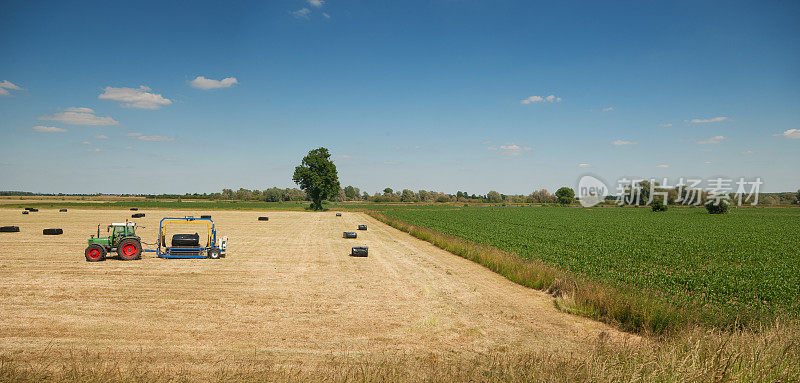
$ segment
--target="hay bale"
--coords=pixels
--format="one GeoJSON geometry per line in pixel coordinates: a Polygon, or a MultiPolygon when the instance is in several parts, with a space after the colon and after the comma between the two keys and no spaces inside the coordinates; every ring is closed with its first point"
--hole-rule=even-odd
{"type": "Polygon", "coordinates": [[[29,211],[26,210],[21,212],[23,213],[21,214],[25,215],[29,214],[29,211]]]}
{"type": "Polygon", "coordinates": [[[366,247],[352,247],[350,256],[357,257],[367,257],[368,255],[368,247],[364,246],[366,247]]]}
{"type": "Polygon", "coordinates": [[[357,233],[355,232],[343,232],[343,238],[357,238],[357,233]]]}
{"type": "Polygon", "coordinates": [[[132,214],[131,218],[138,218],[145,217],[145,213],[135,213],[137,214],[132,214]]]}
{"type": "Polygon", "coordinates": [[[137,211],[140,209],[136,208],[130,208],[130,211],[137,211]]]}
{"type": "Polygon", "coordinates": [[[199,234],[195,233],[196,234],[177,234],[173,235],[171,243],[172,247],[195,247],[199,246],[199,234]]]}
{"type": "Polygon", "coordinates": [[[40,210],[36,208],[31,208],[31,209],[27,211],[32,212],[37,212],[40,210]]]}
{"type": "Polygon", "coordinates": [[[258,217],[258,220],[261,221],[267,221],[270,219],[267,217],[258,217]]]}
{"type": "Polygon", "coordinates": [[[18,226],[4,226],[0,227],[0,232],[19,232],[20,230],[18,226]]]}
{"type": "Polygon", "coordinates": [[[336,213],[337,218],[338,217],[341,217],[343,215],[340,213],[336,213]]]}
{"type": "Polygon", "coordinates": [[[210,219],[213,217],[210,215],[201,215],[201,218],[204,219],[210,219]]]}
{"type": "Polygon", "coordinates": [[[367,229],[367,225],[358,225],[358,230],[361,230],[366,231],[367,229]]]}
{"type": "Polygon", "coordinates": [[[63,234],[63,230],[59,228],[51,228],[47,229],[44,229],[43,231],[43,235],[59,235],[63,234]]]}
{"type": "Polygon", "coordinates": [[[67,209],[60,209],[59,212],[66,212],[69,210],[67,209]]]}

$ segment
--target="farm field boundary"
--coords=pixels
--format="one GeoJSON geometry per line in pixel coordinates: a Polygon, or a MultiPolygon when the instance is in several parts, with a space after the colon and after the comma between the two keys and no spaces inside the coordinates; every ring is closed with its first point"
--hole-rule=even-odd
{"type": "Polygon", "coordinates": [[[654,299],[652,293],[625,291],[597,282],[583,279],[535,260],[524,259],[516,254],[506,252],[491,246],[480,244],[410,224],[375,211],[366,211],[370,216],[386,224],[452,253],[480,264],[518,284],[531,288],[545,291],[553,295],[556,306],[566,312],[587,317],[607,323],[626,331],[643,334],[660,335],[684,329],[689,325],[697,322],[697,318],[692,315],[690,310],[654,299]]]}

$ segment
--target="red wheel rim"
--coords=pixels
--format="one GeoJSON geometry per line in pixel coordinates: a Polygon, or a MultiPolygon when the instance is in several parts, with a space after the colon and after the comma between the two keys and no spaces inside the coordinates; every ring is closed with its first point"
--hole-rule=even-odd
{"type": "Polygon", "coordinates": [[[135,245],[130,243],[125,245],[124,245],[122,249],[123,256],[128,257],[130,257],[135,256],[137,249],[135,245]]]}
{"type": "Polygon", "coordinates": [[[93,249],[89,251],[89,258],[94,259],[98,259],[100,258],[100,254],[99,250],[95,249],[93,249]]]}

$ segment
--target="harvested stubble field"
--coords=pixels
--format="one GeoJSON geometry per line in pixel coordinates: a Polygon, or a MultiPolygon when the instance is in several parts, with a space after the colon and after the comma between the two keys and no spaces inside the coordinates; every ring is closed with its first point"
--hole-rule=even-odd
{"type": "MultiPolygon", "coordinates": [[[[483,267],[389,227],[361,213],[345,212],[341,218],[332,213],[270,212],[267,223],[256,218],[264,213],[220,211],[212,212],[219,234],[230,237],[228,257],[221,260],[163,260],[145,252],[141,261],[108,260],[100,263],[86,263],[83,254],[87,239],[101,222],[103,236],[108,223],[124,221],[132,212],[120,210],[44,210],[23,217],[17,210],[0,209],[0,224],[20,226],[21,232],[0,234],[0,377],[10,380],[48,378],[153,379],[178,376],[188,379],[213,376],[227,380],[227,369],[237,378],[261,377],[262,368],[279,369],[282,377],[295,378],[314,368],[378,363],[379,369],[359,369],[354,375],[413,373],[417,368],[408,364],[446,360],[474,369],[473,359],[497,355],[529,355],[513,363],[541,364],[530,355],[544,355],[546,360],[581,360],[600,342],[606,344],[639,343],[640,339],[591,320],[557,311],[550,295],[518,285],[483,267]],[[349,247],[366,244],[371,249],[369,258],[348,258],[349,247]],[[341,238],[343,231],[352,231],[360,222],[370,225],[355,241],[341,238]],[[63,227],[64,236],[42,236],[42,228],[63,227]]],[[[146,218],[136,219],[143,242],[154,243],[160,217],[198,215],[206,212],[146,211],[146,218]]],[[[353,376],[351,369],[334,376],[353,376]]],[[[442,380],[458,377],[445,373],[442,380]]]]}

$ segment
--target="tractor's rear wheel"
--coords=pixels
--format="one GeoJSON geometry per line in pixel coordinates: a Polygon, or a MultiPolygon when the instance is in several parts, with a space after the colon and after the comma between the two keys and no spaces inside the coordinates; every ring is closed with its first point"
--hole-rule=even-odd
{"type": "Polygon", "coordinates": [[[87,247],[85,251],[85,257],[87,262],[95,262],[104,261],[106,256],[106,251],[104,247],[100,245],[96,244],[92,244],[87,247]]]}
{"type": "Polygon", "coordinates": [[[117,249],[120,259],[125,260],[135,260],[140,259],[142,249],[140,241],[134,238],[125,238],[118,243],[117,249]]]}

